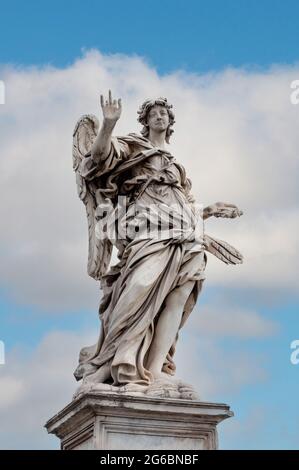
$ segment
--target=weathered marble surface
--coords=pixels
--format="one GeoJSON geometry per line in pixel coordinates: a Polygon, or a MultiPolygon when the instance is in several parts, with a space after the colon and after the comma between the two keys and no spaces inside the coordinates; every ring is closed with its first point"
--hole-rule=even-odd
{"type": "MultiPolygon", "coordinates": [[[[99,310],[101,322],[98,342],[81,350],[75,377],[84,382],[79,392],[101,383],[122,387],[130,384],[153,387],[149,392],[153,395],[160,386],[160,381],[175,374],[174,356],[179,333],[194,308],[203,285],[208,251],[227,264],[238,264],[242,262],[242,255],[226,242],[209,237],[203,230],[203,220],[213,217],[237,218],[243,213],[233,204],[219,202],[203,208],[201,216],[191,191],[191,181],[187,176],[185,168],[166,147],[173,132],[174,114],[172,107],[166,98],[145,101],[138,111],[139,121],[143,126],[141,133],[118,137],[112,134],[122,112],[121,100],[114,100],[110,91],[108,98],[100,97],[103,120],[100,128],[98,118],[90,115],[83,116],[77,123],[74,133],[73,156],[79,197],[86,207],[89,235],[88,274],[101,283],[102,295],[99,310]],[[109,267],[113,244],[118,251],[119,263],[109,267]],[[109,230],[117,213],[118,229],[116,238],[109,230]],[[120,195],[128,199],[123,211],[118,204],[120,195]],[[160,229],[153,233],[148,227],[156,227],[158,219],[160,229]]],[[[187,398],[176,383],[169,383],[169,389],[175,397],[187,398]]]]}
{"type": "MultiPolygon", "coordinates": [[[[97,344],[81,349],[75,377],[82,382],[69,405],[47,422],[46,429],[60,438],[62,449],[184,449],[193,450],[217,448],[217,423],[233,415],[227,405],[201,402],[193,387],[174,377],[175,371],[174,355],[180,331],[194,308],[204,280],[208,251],[227,264],[237,265],[243,261],[241,253],[226,242],[211,237],[205,234],[203,220],[213,217],[237,218],[243,213],[234,204],[217,202],[200,210],[191,192],[191,182],[184,167],[166,147],[173,132],[174,113],[166,98],[145,101],[138,112],[142,128],[141,133],[118,137],[112,135],[122,110],[121,100],[114,100],[110,91],[107,101],[101,96],[103,120],[100,128],[97,117],[89,115],[83,116],[76,125],[73,136],[73,163],[79,196],[86,208],[89,240],[88,274],[100,283],[102,294],[99,308],[100,330],[97,344]],[[110,266],[113,245],[117,249],[119,262],[110,266]],[[118,222],[116,238],[110,229],[117,218],[118,222]],[[158,232],[148,231],[148,227],[159,227],[158,232]],[[127,198],[124,206],[120,201],[120,196],[127,198]]],[[[192,357],[186,359],[192,363],[192,357]]]]}
{"type": "Polygon", "coordinates": [[[61,449],[73,449],[77,450],[90,449],[112,449],[125,450],[149,449],[205,450],[215,449],[219,446],[216,425],[233,414],[226,404],[209,403],[171,398],[154,398],[133,396],[128,394],[95,392],[86,393],[86,394],[74,400],[47,422],[46,427],[47,431],[56,435],[61,440],[61,449]]]}
{"type": "Polygon", "coordinates": [[[199,395],[195,388],[191,385],[177,379],[172,379],[163,378],[154,380],[150,385],[140,385],[131,383],[121,386],[116,386],[100,383],[84,382],[76,391],[73,398],[75,399],[82,396],[87,393],[92,392],[101,392],[99,393],[126,395],[145,397],[170,398],[189,400],[199,400],[199,395]]]}

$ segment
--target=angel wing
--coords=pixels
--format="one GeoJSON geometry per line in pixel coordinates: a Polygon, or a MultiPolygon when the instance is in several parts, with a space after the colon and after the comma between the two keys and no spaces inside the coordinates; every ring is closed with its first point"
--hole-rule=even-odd
{"type": "Polygon", "coordinates": [[[226,242],[221,240],[216,239],[206,234],[204,236],[204,245],[206,246],[206,250],[218,258],[222,261],[227,264],[239,264],[243,263],[243,257],[241,253],[236,249],[226,242]]]}
{"type": "Polygon", "coordinates": [[[96,137],[99,126],[99,122],[95,115],[84,115],[78,120],[73,133],[73,168],[76,174],[76,180],[78,193],[79,197],[85,205],[87,217],[89,241],[88,256],[88,263],[87,270],[89,275],[98,281],[104,275],[110,263],[112,251],[112,244],[109,239],[96,236],[96,211],[98,204],[105,204],[105,199],[97,191],[97,200],[92,189],[93,182],[88,182],[80,175],[79,170],[80,162],[90,150],[93,142],[96,137]]]}

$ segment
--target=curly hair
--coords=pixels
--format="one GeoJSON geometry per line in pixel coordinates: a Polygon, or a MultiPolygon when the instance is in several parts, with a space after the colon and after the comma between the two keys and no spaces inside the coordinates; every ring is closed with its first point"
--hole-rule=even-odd
{"type": "Polygon", "coordinates": [[[175,122],[175,117],[174,113],[171,108],[174,107],[169,103],[168,103],[166,98],[161,97],[154,100],[148,99],[142,104],[137,112],[139,115],[137,120],[143,125],[141,132],[142,135],[147,138],[149,134],[149,128],[147,123],[148,113],[154,106],[158,105],[163,106],[167,109],[169,117],[169,125],[167,129],[165,139],[168,144],[170,137],[174,131],[172,127],[175,122]]]}

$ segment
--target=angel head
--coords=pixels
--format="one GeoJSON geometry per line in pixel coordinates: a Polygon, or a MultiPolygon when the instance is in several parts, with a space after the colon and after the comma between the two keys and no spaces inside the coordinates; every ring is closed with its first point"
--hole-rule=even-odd
{"type": "Polygon", "coordinates": [[[139,116],[138,115],[138,120],[143,126],[141,133],[146,138],[149,136],[150,128],[152,128],[156,131],[166,131],[165,139],[168,144],[170,137],[174,131],[172,127],[175,122],[175,116],[171,108],[174,107],[169,103],[168,103],[166,98],[161,98],[153,100],[147,100],[142,104],[137,112],[139,116]]]}

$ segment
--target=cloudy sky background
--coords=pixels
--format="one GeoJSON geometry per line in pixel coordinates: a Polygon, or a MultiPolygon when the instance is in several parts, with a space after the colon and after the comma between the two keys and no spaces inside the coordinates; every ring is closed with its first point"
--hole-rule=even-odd
{"type": "MultiPolygon", "coordinates": [[[[243,266],[227,266],[209,255],[204,291],[181,335],[176,356],[177,375],[196,385],[203,400],[225,402],[231,405],[236,417],[219,425],[220,448],[299,448],[298,433],[299,412],[297,406],[299,365],[292,365],[290,343],[299,337],[298,306],[298,189],[299,107],[290,103],[291,82],[299,78],[299,64],[277,37],[275,15],[260,25],[260,18],[236,31],[243,48],[238,54],[227,24],[208,46],[209,25],[222,25],[213,8],[202,2],[203,11],[196,10],[202,30],[197,31],[191,13],[184,13],[185,49],[176,48],[174,32],[181,6],[175,14],[166,9],[167,1],[160,12],[158,33],[150,29],[153,14],[136,22],[136,36],[121,36],[125,29],[119,18],[114,20],[110,46],[105,41],[110,30],[106,24],[98,34],[79,31],[81,14],[63,10],[59,18],[36,11],[19,35],[24,47],[19,50],[16,38],[0,58],[0,78],[6,84],[6,104],[0,106],[0,184],[1,192],[0,271],[1,299],[0,338],[6,347],[6,364],[0,366],[0,448],[58,448],[58,440],[46,434],[42,427],[47,419],[68,403],[76,386],[72,376],[81,346],[95,342],[98,330],[97,310],[100,294],[97,283],[87,276],[87,230],[84,207],[77,197],[71,157],[72,133],[75,122],[82,114],[93,113],[100,117],[99,94],[111,89],[123,102],[123,113],[115,132],[119,135],[140,130],[136,117],[137,107],[148,97],[166,96],[173,104],[176,116],[175,132],[169,148],[186,169],[193,182],[193,192],[199,202],[207,204],[220,200],[237,204],[245,213],[239,220],[207,220],[206,232],[232,243],[245,255],[243,266]],[[69,20],[69,36],[63,37],[62,18],[69,20]],[[258,49],[254,42],[261,34],[264,48],[258,49]],[[153,47],[161,39],[161,49],[153,47]],[[29,35],[30,21],[35,28],[29,35]],[[272,35],[277,42],[270,47],[272,35]],[[133,39],[140,44],[133,48],[133,39]],[[225,36],[227,48],[222,49],[225,36]]],[[[233,27],[246,13],[246,6],[241,10],[228,1],[228,17],[233,27]]],[[[291,47],[293,37],[286,21],[281,17],[291,47]]],[[[134,14],[129,5],[128,19],[134,14]]],[[[18,20],[23,11],[20,3],[18,20]]]]}

